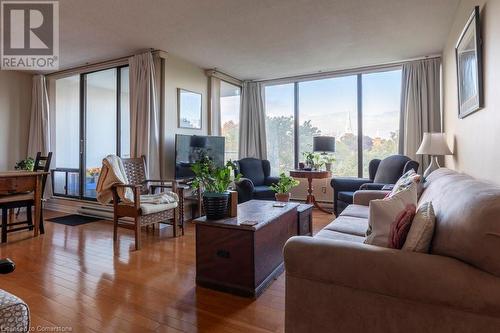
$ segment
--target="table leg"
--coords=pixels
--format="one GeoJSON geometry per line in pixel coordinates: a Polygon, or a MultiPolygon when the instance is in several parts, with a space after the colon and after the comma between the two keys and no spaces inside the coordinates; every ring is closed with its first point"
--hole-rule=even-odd
{"type": "Polygon", "coordinates": [[[316,208],[321,211],[328,214],[333,214],[333,212],[328,211],[321,207],[317,202],[313,193],[312,182],[312,178],[308,178],[308,195],[306,201],[307,204],[313,204],[315,208],[316,208]]]}
{"type": "Polygon", "coordinates": [[[35,216],[35,218],[33,222],[34,224],[34,235],[36,238],[39,234],[39,225],[41,213],[41,203],[42,191],[41,186],[42,188],[42,182],[41,180],[42,176],[37,176],[36,179],[36,184],[34,196],[35,216]]]}

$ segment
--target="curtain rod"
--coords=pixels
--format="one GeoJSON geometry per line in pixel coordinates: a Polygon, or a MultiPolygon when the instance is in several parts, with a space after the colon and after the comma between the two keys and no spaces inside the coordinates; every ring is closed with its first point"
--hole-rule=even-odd
{"type": "Polygon", "coordinates": [[[90,68],[99,68],[127,62],[129,58],[135,55],[150,51],[154,54],[159,54],[161,57],[166,58],[167,52],[161,50],[155,49],[146,49],[144,50],[138,51],[130,55],[112,59],[105,60],[97,62],[91,63],[87,63],[83,65],[78,66],[65,69],[47,74],[44,75],[47,77],[60,76],[64,76],[64,75],[87,70],[90,68]]]}
{"type": "Polygon", "coordinates": [[[319,78],[331,76],[338,76],[348,74],[358,73],[373,70],[379,70],[393,67],[414,61],[430,59],[441,58],[441,54],[434,54],[436,55],[425,56],[390,62],[385,63],[376,65],[371,65],[359,67],[355,67],[330,71],[322,71],[309,74],[293,75],[294,76],[272,78],[268,79],[256,80],[252,80],[252,82],[265,83],[286,82],[299,81],[313,78],[319,78]]]}

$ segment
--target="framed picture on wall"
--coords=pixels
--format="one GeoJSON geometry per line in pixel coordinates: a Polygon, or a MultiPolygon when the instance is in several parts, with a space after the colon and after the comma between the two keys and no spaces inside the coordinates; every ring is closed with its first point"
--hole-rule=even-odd
{"type": "Polygon", "coordinates": [[[179,88],[177,88],[178,128],[197,129],[202,129],[202,94],[194,92],[179,88]]]}
{"type": "Polygon", "coordinates": [[[482,44],[479,13],[479,6],[476,6],[468,20],[461,35],[460,36],[455,48],[456,54],[457,77],[458,91],[458,97],[459,107],[458,112],[459,118],[463,118],[480,109],[484,106],[482,62],[482,44]]]}

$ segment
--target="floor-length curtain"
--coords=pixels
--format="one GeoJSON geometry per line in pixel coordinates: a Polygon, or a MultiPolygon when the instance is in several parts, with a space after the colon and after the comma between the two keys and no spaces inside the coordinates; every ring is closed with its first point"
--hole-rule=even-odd
{"type": "Polygon", "coordinates": [[[130,108],[131,142],[130,153],[132,157],[146,156],[148,169],[150,178],[158,179],[160,176],[160,125],[159,104],[157,90],[157,81],[153,56],[151,52],[150,52],[129,57],[130,102],[130,108]]]}
{"type": "Polygon", "coordinates": [[[28,152],[28,156],[35,158],[38,151],[43,153],[42,154],[46,156],[50,149],[49,115],[49,104],[45,76],[41,75],[34,75],[32,83],[31,110],[29,129],[28,152]]]}
{"type": "Polygon", "coordinates": [[[210,83],[210,135],[221,135],[221,121],[220,98],[220,92],[221,80],[213,76],[209,77],[210,83]]]}
{"type": "Polygon", "coordinates": [[[421,170],[425,170],[429,164],[429,156],[417,155],[416,152],[421,143],[424,132],[441,132],[440,84],[440,74],[441,58],[429,59],[411,62],[404,64],[402,68],[401,124],[400,146],[404,154],[420,163],[421,170]]]}
{"type": "Polygon", "coordinates": [[[260,83],[252,82],[243,82],[242,89],[240,116],[239,150],[239,158],[252,157],[263,159],[267,159],[266,142],[265,117],[263,87],[260,83]]]}

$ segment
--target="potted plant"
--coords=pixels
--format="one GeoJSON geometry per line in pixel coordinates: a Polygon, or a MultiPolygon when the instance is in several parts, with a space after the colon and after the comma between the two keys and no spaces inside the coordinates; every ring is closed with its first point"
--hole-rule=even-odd
{"type": "Polygon", "coordinates": [[[332,167],[332,163],[335,161],[335,157],[334,157],[331,155],[325,155],[323,156],[323,160],[325,167],[326,171],[331,171],[332,167]]]}
{"type": "Polygon", "coordinates": [[[291,189],[299,184],[299,181],[291,177],[286,175],[285,173],[281,173],[279,177],[279,180],[277,184],[273,184],[269,187],[276,192],[275,196],[277,201],[284,202],[288,202],[290,199],[290,191],[291,189]]]}
{"type": "MultiPolygon", "coordinates": [[[[214,220],[223,218],[227,215],[229,197],[229,193],[227,190],[233,180],[231,176],[235,168],[235,164],[229,160],[223,167],[216,167],[213,161],[207,157],[203,157],[202,159],[194,163],[191,168],[195,175],[192,186],[202,191],[203,204],[207,219],[214,220]]],[[[240,174],[235,176],[234,180],[239,180],[241,176],[240,174]]]]}
{"type": "Polygon", "coordinates": [[[303,155],[304,156],[307,167],[311,170],[319,170],[323,164],[321,160],[321,155],[317,153],[311,152],[304,152],[303,155]]]}
{"type": "Polygon", "coordinates": [[[17,162],[15,166],[15,170],[32,171],[33,171],[35,162],[33,158],[29,157],[27,159],[17,162]]]}

